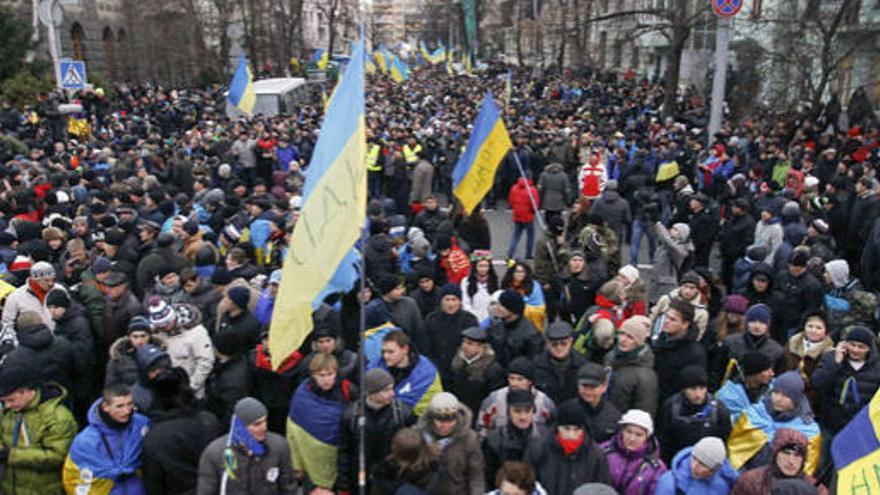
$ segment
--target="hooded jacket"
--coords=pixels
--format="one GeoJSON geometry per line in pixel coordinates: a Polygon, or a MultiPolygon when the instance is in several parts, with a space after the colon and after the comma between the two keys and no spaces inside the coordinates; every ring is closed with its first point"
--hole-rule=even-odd
{"type": "Polygon", "coordinates": [[[539,202],[538,193],[531,181],[521,177],[511,189],[509,193],[508,202],[513,211],[513,221],[517,223],[530,223],[534,221],[536,212],[532,205],[529,193],[534,198],[538,208],[542,207],[539,202]]]}
{"type": "MultiPolygon", "coordinates": [[[[137,349],[131,343],[128,337],[124,336],[116,340],[110,348],[109,355],[109,359],[105,376],[105,384],[110,385],[121,383],[132,386],[138,381],[139,375],[138,366],[136,358],[137,349]]],[[[157,335],[151,335],[147,345],[155,345],[166,351],[167,345],[164,339],[157,335]]]]}
{"type": "Polygon", "coordinates": [[[570,182],[561,164],[557,163],[552,163],[544,169],[539,178],[537,187],[540,194],[540,202],[546,210],[551,211],[558,212],[565,209],[571,196],[571,191],[570,182]]]}
{"type": "Polygon", "coordinates": [[[40,372],[40,378],[45,381],[56,382],[68,390],[72,388],[74,373],[74,359],[70,344],[65,338],[53,335],[52,331],[44,324],[21,329],[17,332],[19,344],[7,357],[3,367],[29,367],[40,372]]]}
{"type": "Polygon", "coordinates": [[[806,451],[808,447],[808,442],[804,435],[795,430],[787,429],[781,429],[776,434],[772,443],[772,459],[769,465],[749,470],[743,473],[733,488],[731,495],[764,495],[772,492],[779,480],[788,479],[800,479],[817,488],[819,495],[827,495],[828,491],[823,485],[817,483],[815,479],[804,473],[803,466],[797,476],[790,477],[785,476],[778,467],[775,460],[780,451],[785,447],[791,445],[798,445],[806,451]]]}
{"type": "Polygon", "coordinates": [[[484,459],[478,436],[470,427],[473,422],[472,413],[468,407],[460,403],[454,432],[449,437],[442,439],[435,436],[433,428],[434,413],[429,409],[419,418],[416,428],[428,441],[435,448],[439,449],[439,461],[444,470],[449,477],[450,488],[456,493],[475,495],[481,495],[485,492],[484,459]]]}
{"type": "Polygon", "coordinates": [[[607,224],[617,235],[619,239],[624,239],[629,226],[632,222],[632,215],[629,203],[621,197],[618,191],[606,189],[595,202],[591,210],[591,213],[603,219],[607,224]]]}
{"type": "Polygon", "coordinates": [[[198,472],[198,495],[213,495],[221,493],[225,495],[293,495],[297,492],[289,448],[283,436],[268,431],[264,444],[266,448],[265,455],[258,457],[244,451],[243,447],[232,447],[232,454],[235,458],[235,477],[227,475],[225,459],[228,435],[224,435],[216,439],[206,447],[200,458],[198,472]]]}
{"type": "Polygon", "coordinates": [[[207,330],[201,323],[201,313],[193,304],[183,304],[173,306],[178,318],[174,328],[169,332],[162,333],[166,343],[166,349],[171,358],[173,366],[180,367],[186,371],[190,379],[190,386],[197,398],[204,398],[205,389],[205,383],[215,360],[213,346],[207,330]]]}
{"type": "Polygon", "coordinates": [[[841,429],[856,415],[863,406],[869,403],[874,394],[880,387],[880,358],[877,347],[876,342],[872,342],[867,360],[861,368],[856,370],[845,357],[842,363],[835,361],[835,352],[828,352],[821,359],[811,378],[811,384],[817,396],[830,399],[821,402],[822,408],[817,412],[825,425],[835,433],[841,429]]]}
{"type": "Polygon", "coordinates": [[[660,459],[660,446],[655,437],[650,435],[643,447],[635,451],[630,451],[625,448],[622,439],[622,433],[620,432],[610,440],[599,445],[605,452],[612,481],[611,485],[622,495],[649,495],[654,493],[659,479],[667,470],[665,463],[660,459]]]}
{"type": "Polygon", "coordinates": [[[705,480],[692,478],[691,469],[691,456],[692,446],[680,451],[674,458],[669,471],[660,478],[657,484],[656,495],[676,495],[681,492],[690,495],[727,495],[735,484],[739,475],[726,459],[717,472],[710,478],[705,480]]]}
{"type": "Polygon", "coordinates": [[[571,455],[566,455],[558,440],[557,435],[554,429],[553,434],[546,435],[541,441],[530,444],[526,451],[525,460],[535,471],[537,479],[545,489],[548,495],[569,495],[578,487],[584,483],[593,482],[611,484],[611,479],[604,451],[586,434],[582,444],[571,455]]]}

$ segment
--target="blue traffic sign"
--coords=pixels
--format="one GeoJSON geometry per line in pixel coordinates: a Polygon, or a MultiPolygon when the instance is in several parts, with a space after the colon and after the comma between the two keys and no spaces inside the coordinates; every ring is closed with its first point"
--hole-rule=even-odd
{"type": "Polygon", "coordinates": [[[87,81],[86,76],[85,61],[63,60],[59,62],[60,67],[61,87],[65,89],[71,89],[73,90],[85,88],[87,81]]]}
{"type": "Polygon", "coordinates": [[[724,17],[731,17],[737,14],[742,8],[745,0],[712,0],[712,6],[717,15],[724,17]]]}

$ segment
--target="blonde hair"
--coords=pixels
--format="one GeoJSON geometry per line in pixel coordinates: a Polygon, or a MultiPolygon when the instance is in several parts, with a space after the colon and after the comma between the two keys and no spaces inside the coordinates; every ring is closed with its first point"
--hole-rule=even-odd
{"type": "Polygon", "coordinates": [[[325,370],[338,371],[338,363],[335,357],[331,354],[327,354],[318,352],[320,353],[315,353],[309,363],[308,367],[310,375],[312,375],[325,370]]]}

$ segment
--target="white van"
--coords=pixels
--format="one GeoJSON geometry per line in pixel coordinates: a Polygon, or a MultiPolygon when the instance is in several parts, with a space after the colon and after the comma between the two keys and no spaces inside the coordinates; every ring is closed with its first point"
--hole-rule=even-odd
{"type": "MultiPolygon", "coordinates": [[[[301,78],[273,78],[254,81],[253,85],[256,96],[256,102],[254,107],[253,114],[271,116],[292,114],[294,107],[308,102],[308,95],[306,79],[301,78]]],[[[240,118],[248,115],[231,104],[227,98],[226,103],[226,115],[231,118],[240,118]]]]}

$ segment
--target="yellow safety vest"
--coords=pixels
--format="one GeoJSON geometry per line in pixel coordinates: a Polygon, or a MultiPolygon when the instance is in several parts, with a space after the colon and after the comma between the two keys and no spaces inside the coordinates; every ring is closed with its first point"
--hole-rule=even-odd
{"type": "Polygon", "coordinates": [[[376,144],[372,144],[368,150],[366,160],[366,167],[369,172],[378,172],[382,171],[382,167],[378,164],[378,160],[380,151],[380,146],[376,144]]]}
{"type": "Polygon", "coordinates": [[[408,144],[403,146],[403,151],[406,164],[412,164],[416,163],[419,159],[418,155],[422,150],[420,143],[411,148],[408,144]]]}

